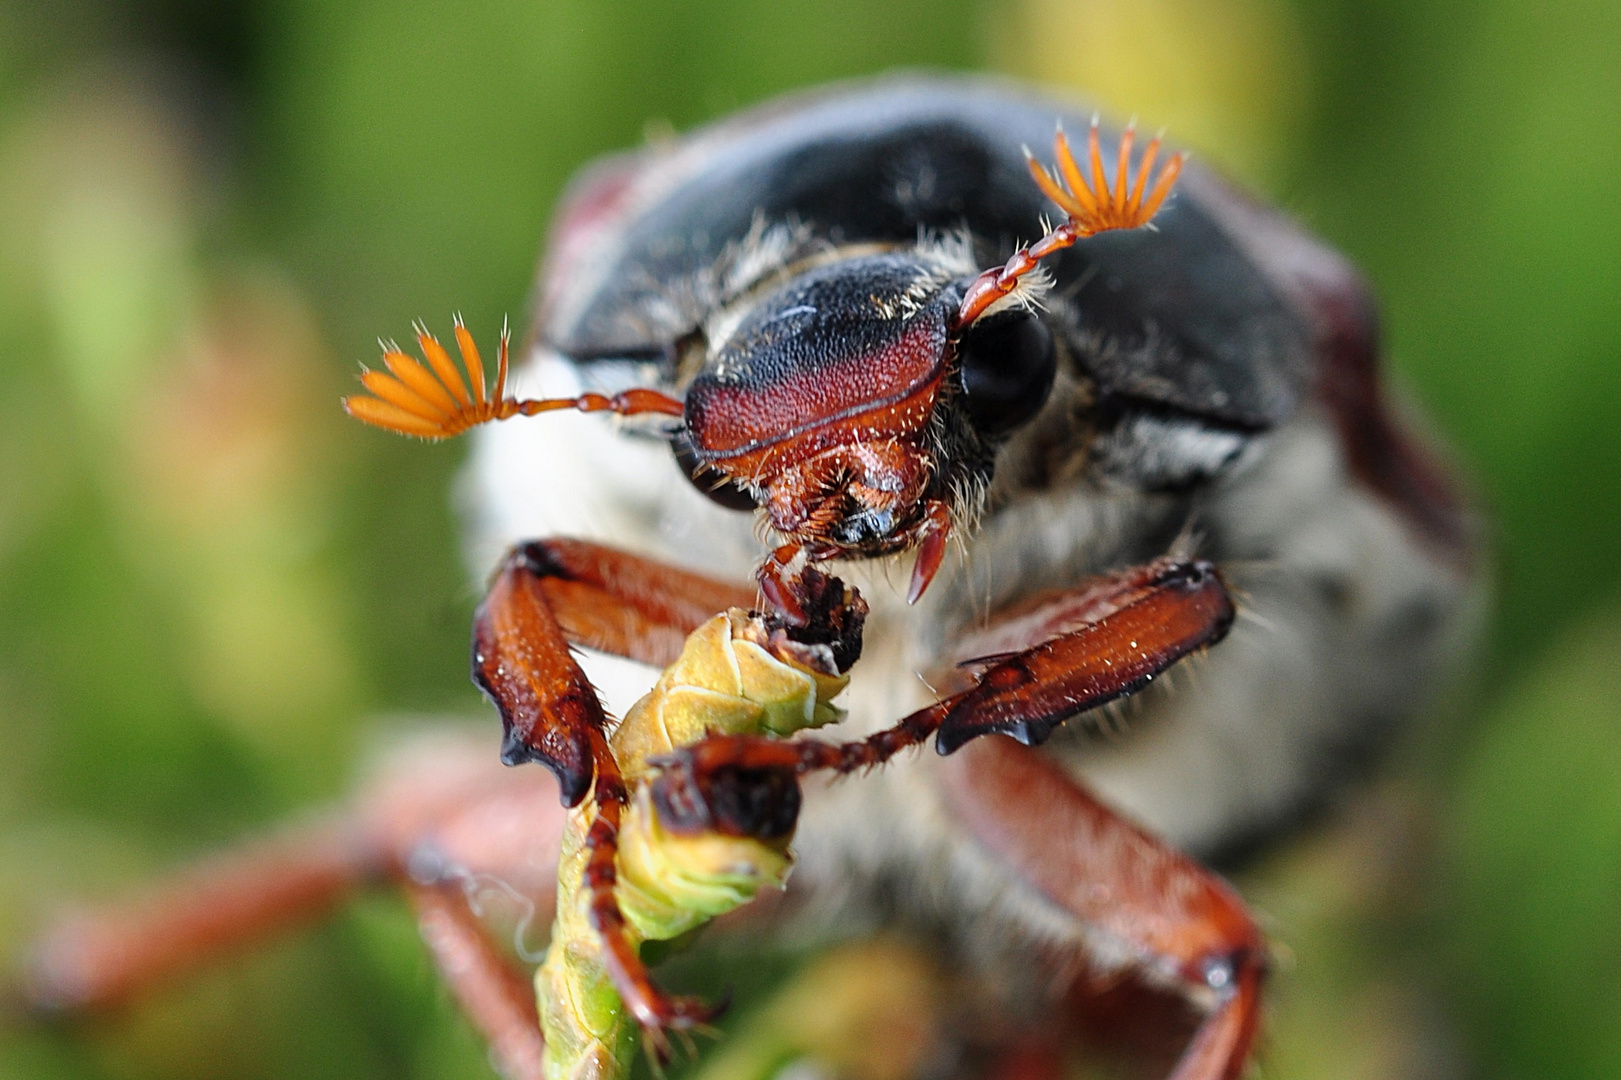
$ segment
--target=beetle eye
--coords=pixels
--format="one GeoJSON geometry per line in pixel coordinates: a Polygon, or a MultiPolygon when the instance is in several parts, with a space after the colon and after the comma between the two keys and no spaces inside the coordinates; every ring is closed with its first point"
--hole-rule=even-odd
{"type": "Polygon", "coordinates": [[[1052,387],[1056,370],[1055,346],[1049,328],[1034,312],[1010,311],[976,321],[963,333],[957,348],[968,415],[975,428],[984,435],[999,435],[1011,431],[1034,416],[1044,404],[1052,387]]]}
{"type": "Polygon", "coordinates": [[[678,466],[700,492],[718,505],[729,510],[751,511],[757,508],[757,504],[749,491],[717,470],[701,464],[684,431],[672,439],[671,444],[678,466]]]}

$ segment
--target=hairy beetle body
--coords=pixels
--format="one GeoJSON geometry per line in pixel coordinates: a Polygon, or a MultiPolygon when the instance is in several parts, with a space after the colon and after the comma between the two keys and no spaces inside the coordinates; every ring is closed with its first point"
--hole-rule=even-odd
{"type": "Polygon", "coordinates": [[[1369,293],[1344,261],[1277,214],[1128,129],[1106,141],[1092,122],[1083,167],[1060,130],[1052,173],[1024,152],[1075,110],[996,82],[905,77],[795,97],[587,171],[558,216],[514,398],[503,333],[492,395],[471,333],[455,325],[466,378],[424,327],[417,331],[426,366],[392,346],[345,407],[360,420],[408,435],[441,439],[493,421],[550,415],[485,431],[463,487],[474,565],[497,568],[474,620],[473,677],[501,713],[505,763],[542,762],[559,782],[505,784],[437,760],[287,849],[264,844],[188,879],[189,902],[118,908],[49,933],[24,993],[41,1008],[89,1008],[333,902],[365,880],[393,880],[410,897],[439,970],[510,1077],[628,1069],[632,1019],[660,1056],[717,1009],[658,989],[638,945],[677,934],[782,879],[798,821],[796,893],[838,934],[898,920],[1015,1009],[961,1008],[945,1052],[1061,1047],[1090,992],[1079,971],[1129,969],[1198,1006],[1192,1036],[1179,1041],[1175,1080],[1237,1080],[1256,1045],[1268,959],[1263,935],[1233,889],[1199,862],[1278,835],[1326,800],[1422,705],[1470,629],[1477,593],[1472,519],[1448,472],[1387,405],[1369,293]],[[560,860],[555,930],[536,999],[479,922],[479,881],[526,882],[552,852],[560,860]],[[783,737],[830,720],[846,674],[848,721],[835,741],[783,737]],[[650,680],[647,668],[616,669],[610,654],[666,668],[651,696],[612,722],[650,680]],[[868,775],[833,785],[800,782],[827,773],[868,775]],[[932,737],[941,757],[900,757],[932,737]],[[581,669],[575,647],[605,649],[581,669]]]}
{"type": "MultiPolygon", "coordinates": [[[[846,699],[860,734],[933,699],[927,680],[949,679],[957,644],[993,613],[1178,547],[1195,549],[1224,571],[1251,616],[1172,693],[1152,686],[1128,705],[1128,720],[1100,739],[1097,724],[1061,729],[1046,747],[1069,774],[1174,844],[1208,858],[1284,831],[1341,788],[1414,712],[1468,636],[1477,593],[1470,517],[1447,472],[1389,410],[1378,378],[1377,334],[1366,289],[1344,259],[1207,171],[1190,166],[1153,229],[1096,236],[1048,261],[1050,278],[993,312],[1030,309],[1029,414],[1003,426],[958,405],[978,377],[966,369],[973,351],[933,311],[979,268],[1007,258],[1049,209],[1030,183],[1021,148],[1087,122],[1075,108],[991,81],[909,78],[834,89],[769,106],[587,172],[553,226],[522,390],[541,396],[653,386],[686,398],[686,429],[676,435],[695,482],[673,464],[668,431],[571,415],[484,431],[463,491],[471,511],[471,553],[481,571],[510,543],[563,533],[742,580],[770,548],[754,515],[731,508],[710,488],[734,480],[731,506],[761,505],[770,528],[822,535],[773,502],[792,483],[812,515],[873,479],[908,488],[897,507],[948,489],[962,556],[909,608],[888,562],[850,562],[840,572],[872,605],[865,656],[846,699]],[[819,272],[868,260],[870,313],[857,347],[831,329],[851,296],[816,294],[819,272]],[[772,338],[783,322],[823,320],[821,348],[772,338]],[[944,367],[915,343],[945,333],[955,348],[944,367]],[[821,444],[814,437],[833,420],[861,429],[821,444]],[[781,462],[772,454],[790,436],[805,453],[781,462]],[[727,398],[739,386],[773,397],[727,398]]],[[[964,952],[1035,994],[1039,968],[1005,963],[1034,944],[1043,956],[1080,949],[1102,966],[1138,960],[1107,928],[1079,923],[1036,890],[1011,887],[996,853],[949,823],[954,759],[901,761],[863,781],[809,790],[800,834],[800,886],[829,904],[825,911],[884,895],[908,917],[946,930],[964,952]]],[[[826,511],[825,556],[865,557],[918,544],[916,519],[884,519],[876,496],[826,511]]],[[[599,684],[612,687],[610,662],[592,669],[599,684]]]]}

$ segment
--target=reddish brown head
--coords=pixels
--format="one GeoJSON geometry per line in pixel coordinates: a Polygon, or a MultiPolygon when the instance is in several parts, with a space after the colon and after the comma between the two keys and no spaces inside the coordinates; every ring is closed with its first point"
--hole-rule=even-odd
{"type": "Polygon", "coordinates": [[[812,558],[877,555],[914,545],[928,522],[926,502],[947,499],[953,468],[938,417],[952,357],[952,332],[961,286],[917,254],[898,252],[841,259],[802,274],[760,300],[716,348],[687,390],[685,415],[688,445],[696,465],[749,492],[778,531],[803,543],[812,558]]]}

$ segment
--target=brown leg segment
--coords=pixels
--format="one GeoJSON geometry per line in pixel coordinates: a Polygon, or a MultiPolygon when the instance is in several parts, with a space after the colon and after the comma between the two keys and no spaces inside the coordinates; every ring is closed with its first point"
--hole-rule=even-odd
{"type": "Polygon", "coordinates": [[[496,705],[504,725],[502,760],[510,766],[538,760],[557,776],[564,805],[576,806],[590,791],[598,764],[591,737],[603,733],[607,721],[593,688],[574,658],[541,584],[549,569],[521,547],[510,553],[474,617],[473,679],[496,705]]]}
{"type": "Polygon", "coordinates": [[[452,886],[411,884],[406,889],[417,914],[420,932],[442,976],[465,1014],[489,1045],[500,1072],[510,1080],[542,1080],[544,1045],[537,1020],[535,996],[528,980],[518,973],[493,945],[476,915],[471,911],[461,890],[452,886]]]}
{"type": "Polygon", "coordinates": [[[752,593],[608,548],[578,541],[552,540],[527,543],[510,551],[474,619],[473,678],[500,710],[505,732],[503,760],[510,765],[539,760],[557,776],[565,805],[575,806],[590,789],[594,771],[591,733],[604,731],[606,719],[588,680],[569,650],[571,641],[651,663],[669,663],[678,655],[683,638],[703,621],[736,602],[751,603],[752,593]]]}
{"type": "Polygon", "coordinates": [[[946,765],[945,790],[965,829],[1021,879],[1081,922],[1116,939],[1137,953],[1144,967],[1173,975],[1191,990],[1213,997],[1214,1005],[1173,1071],[1172,1080],[1236,1080],[1246,1065],[1258,1027],[1260,990],[1266,962],[1261,936],[1237,895],[1215,875],[1101,804],[1046,758],[1009,740],[989,738],[946,765]]]}
{"type": "Polygon", "coordinates": [[[546,919],[555,890],[555,861],[563,814],[550,776],[501,768],[485,740],[447,733],[415,737],[399,747],[347,809],[245,844],[169,876],[141,895],[61,916],[39,937],[18,995],[36,1010],[62,1012],[107,1009],[258,940],[328,914],[359,887],[398,880],[415,852],[431,851],[441,864],[515,896],[514,903],[535,905],[534,919],[546,919]]]}
{"type": "Polygon", "coordinates": [[[551,540],[523,544],[509,553],[475,619],[473,676],[501,712],[505,733],[504,759],[509,765],[537,759],[557,775],[565,805],[574,806],[592,792],[595,816],[587,834],[586,884],[591,894],[591,921],[602,938],[606,966],[623,1000],[657,1044],[663,1040],[662,1029],[693,1027],[714,1014],[695,1000],[668,997],[655,986],[624,932],[624,919],[615,897],[618,832],[629,794],[606,738],[606,718],[592,687],[568,648],[571,641],[657,664],[674,660],[687,633],[726,607],[752,604],[753,593],[604,547],[577,541],[551,540]]]}
{"type": "Polygon", "coordinates": [[[994,648],[1002,652],[967,663],[982,669],[974,686],[911,715],[861,742],[830,744],[814,740],[786,741],[744,736],[712,737],[667,757],[660,784],[692,784],[700,795],[718,770],[743,768],[849,772],[875,766],[935,735],[937,750],[946,755],[977,736],[1004,731],[1029,744],[1041,743],[1060,722],[1141,688],[1188,653],[1219,641],[1231,625],[1233,608],[1218,573],[1206,562],[1165,559],[1054,596],[1010,619],[1002,628],[976,637],[971,652],[994,648]]]}
{"type": "Polygon", "coordinates": [[[49,1012],[100,1009],[118,1006],[139,992],[244,943],[331,910],[359,884],[383,871],[383,860],[346,820],[328,820],[244,847],[177,875],[141,899],[64,916],[40,938],[27,974],[22,996],[32,1007],[49,1012]]]}
{"type": "Polygon", "coordinates": [[[999,641],[1017,647],[1024,641],[1043,641],[1012,656],[995,658],[972,689],[948,699],[935,744],[939,753],[950,754],[972,738],[991,733],[1008,733],[1029,746],[1043,742],[1057,725],[1079,713],[1139,690],[1187,654],[1222,640],[1230,627],[1235,612],[1224,585],[1211,563],[1194,560],[1163,559],[1060,595],[1009,625],[999,641]]]}
{"type": "Polygon", "coordinates": [[[756,605],[754,588],[726,583],[597,544],[569,539],[551,539],[527,543],[520,548],[530,566],[543,575],[540,585],[566,637],[572,642],[662,667],[677,659],[687,635],[714,615],[731,607],[748,609],[756,605]]]}
{"type": "Polygon", "coordinates": [[[689,1029],[712,1020],[725,1006],[711,1007],[696,998],[668,996],[653,982],[638,952],[625,933],[626,922],[617,900],[617,840],[628,795],[604,736],[596,735],[603,759],[595,789],[596,814],[585,841],[589,853],[584,878],[591,897],[590,910],[592,926],[602,938],[604,964],[618,993],[662,1058],[670,1056],[664,1028],[689,1029]]]}

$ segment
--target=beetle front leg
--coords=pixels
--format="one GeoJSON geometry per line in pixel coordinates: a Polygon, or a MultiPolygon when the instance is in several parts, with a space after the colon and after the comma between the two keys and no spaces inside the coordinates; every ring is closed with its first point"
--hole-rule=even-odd
{"type": "Polygon", "coordinates": [[[510,765],[539,760],[558,778],[564,804],[574,808],[591,793],[594,813],[587,833],[585,883],[590,895],[590,921],[603,943],[603,959],[613,984],[641,1024],[656,1029],[679,1015],[680,1005],[665,998],[654,987],[624,931],[624,920],[615,897],[617,842],[628,791],[606,737],[607,719],[594,689],[572,654],[543,583],[558,571],[542,544],[520,546],[510,553],[474,619],[473,678],[498,707],[504,727],[503,761],[510,765]]]}
{"type": "Polygon", "coordinates": [[[944,791],[959,821],[984,851],[1087,928],[1127,947],[1146,971],[1168,977],[1214,1003],[1174,1070],[1171,1080],[1233,1080],[1244,1070],[1259,1024],[1260,991],[1266,965],[1264,943],[1241,899],[1219,877],[1098,801],[1047,758],[1005,739],[988,739],[946,765],[944,791]]]}
{"type": "MultiPolygon", "coordinates": [[[[1233,1080],[1245,1063],[1256,1032],[1264,957],[1260,936],[1239,899],[1214,875],[1123,819],[1074,784],[1048,760],[1006,739],[988,739],[947,766],[949,799],[974,837],[1084,926],[1124,944],[1146,967],[1215,998],[1215,1006],[1184,1053],[1172,1080],[1233,1080]]],[[[1144,686],[1187,654],[1222,639],[1235,614],[1221,577],[1208,562],[1167,558],[1059,593],[961,642],[962,666],[980,670],[969,687],[860,742],[779,741],[737,736],[711,738],[663,759],[658,785],[670,791],[700,793],[736,769],[851,772],[874,766],[935,734],[937,750],[946,755],[981,735],[1001,732],[1029,745],[1042,742],[1059,723],[1144,686]]]]}
{"type": "Polygon", "coordinates": [[[1235,614],[1222,578],[1208,561],[1165,558],[1063,592],[961,643],[962,669],[980,669],[971,686],[861,741],[834,745],[814,740],[784,741],[748,736],[716,736],[662,759],[672,783],[704,787],[715,770],[740,768],[851,772],[881,764],[935,735],[937,751],[947,755],[981,734],[1006,733],[1029,745],[1041,743],[1061,722],[1141,689],[1188,654],[1222,640],[1235,614]]]}
{"type": "Polygon", "coordinates": [[[596,747],[590,734],[604,732],[605,719],[600,703],[568,646],[584,645],[660,666],[676,659],[686,635],[711,616],[731,606],[749,606],[753,592],[589,542],[551,538],[522,544],[509,552],[474,620],[473,679],[498,707],[505,728],[504,762],[541,761],[558,777],[565,805],[576,806],[588,791],[606,746],[596,747]]]}
{"type": "Polygon", "coordinates": [[[616,893],[618,840],[630,792],[607,739],[605,716],[595,692],[568,648],[572,641],[648,662],[672,662],[687,634],[721,609],[750,603],[752,593],[601,546],[577,541],[545,540],[521,545],[508,554],[474,620],[473,677],[501,712],[505,733],[503,760],[511,764],[540,760],[558,777],[565,805],[576,806],[591,793],[593,813],[585,834],[583,879],[592,929],[601,937],[603,965],[626,1007],[662,1050],[664,1028],[694,1028],[711,1018],[714,1012],[694,999],[668,997],[654,985],[629,936],[616,893]]]}

